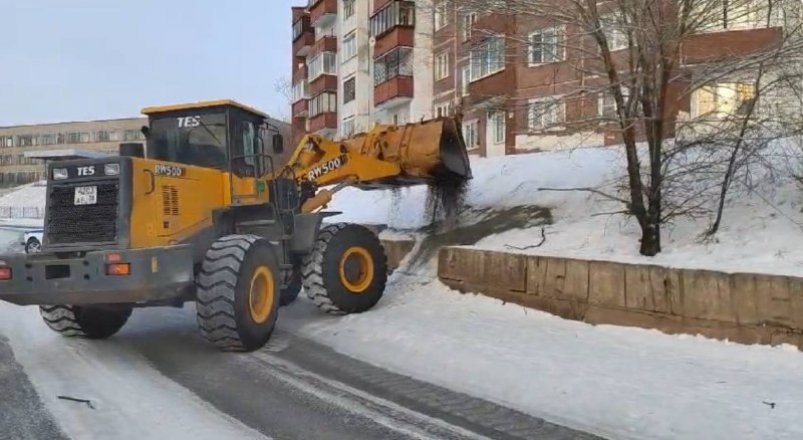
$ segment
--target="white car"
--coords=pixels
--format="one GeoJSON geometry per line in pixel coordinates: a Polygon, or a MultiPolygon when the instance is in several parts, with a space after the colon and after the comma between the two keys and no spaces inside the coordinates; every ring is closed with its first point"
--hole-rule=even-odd
{"type": "Polygon", "coordinates": [[[36,253],[41,252],[42,243],[43,239],[43,229],[38,229],[25,232],[23,238],[23,245],[26,253],[36,253]]]}

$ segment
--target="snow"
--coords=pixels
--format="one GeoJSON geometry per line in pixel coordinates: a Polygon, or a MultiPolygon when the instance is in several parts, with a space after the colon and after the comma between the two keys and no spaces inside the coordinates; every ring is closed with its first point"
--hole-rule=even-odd
{"type": "Polygon", "coordinates": [[[346,354],[398,372],[502,404],[551,421],[611,438],[696,439],[803,439],[803,392],[803,378],[799,373],[803,367],[803,355],[790,347],[743,346],[688,336],[668,336],[655,331],[607,326],[591,326],[478,296],[458,294],[436,280],[396,273],[392,277],[384,298],[371,312],[343,317],[324,316],[305,299],[283,310],[279,323],[280,328],[317,341],[346,354]]]}
{"type": "MultiPolygon", "coordinates": [[[[613,185],[621,180],[624,170],[624,153],[620,147],[587,148],[492,158],[472,158],[473,179],[466,194],[466,204],[475,209],[490,208],[499,211],[522,205],[537,205],[551,210],[553,222],[545,227],[546,241],[542,246],[519,252],[534,254],[639,263],[648,263],[681,268],[708,269],[730,272],[744,271],[803,276],[803,203],[802,190],[792,178],[759,181],[753,192],[733,197],[726,206],[724,220],[719,233],[711,241],[700,238],[709,224],[710,218],[687,219],[681,218],[663,228],[663,252],[653,259],[638,254],[640,230],[633,218],[621,214],[609,215],[624,208],[621,204],[587,192],[545,191],[540,188],[600,188],[612,193],[613,185]]],[[[394,195],[390,192],[365,192],[346,190],[336,195],[331,208],[344,213],[332,220],[384,224],[396,230],[386,232],[396,238],[402,232],[425,226],[431,218],[426,215],[426,188],[411,188],[394,195]]],[[[541,236],[541,225],[513,229],[482,238],[474,247],[512,252],[510,246],[523,247],[539,243],[541,236]]]]}
{"type": "Polygon", "coordinates": [[[143,358],[115,342],[68,339],[48,330],[43,324],[36,307],[19,307],[0,302],[0,334],[8,338],[17,361],[21,364],[43,402],[68,437],[75,439],[141,439],[148,438],[193,439],[245,438],[260,439],[264,437],[236,420],[220,412],[181,386],[160,374],[143,358]],[[95,409],[57,399],[60,394],[91,400],[95,409]]]}

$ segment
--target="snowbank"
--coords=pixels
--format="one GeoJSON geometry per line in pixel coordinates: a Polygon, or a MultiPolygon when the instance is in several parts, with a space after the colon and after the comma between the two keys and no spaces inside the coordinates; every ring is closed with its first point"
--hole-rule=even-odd
{"type": "MultiPolygon", "coordinates": [[[[800,189],[793,179],[756,182],[756,191],[729,199],[721,229],[713,240],[703,241],[701,235],[709,225],[709,218],[690,219],[680,218],[663,229],[663,252],[653,259],[638,255],[639,226],[632,218],[619,214],[607,214],[623,209],[621,204],[587,192],[539,191],[539,188],[610,188],[623,176],[625,159],[621,148],[612,147],[538,153],[489,159],[471,158],[474,177],[466,196],[466,203],[475,209],[490,208],[500,210],[521,205],[537,205],[551,210],[552,224],[545,227],[546,241],[542,246],[525,251],[535,254],[632,262],[648,262],[672,267],[716,269],[728,272],[749,271],[803,276],[803,200],[800,189]]],[[[362,193],[357,190],[348,190],[336,196],[332,209],[345,212],[337,220],[387,224],[396,230],[424,226],[430,219],[425,215],[426,188],[413,188],[399,193],[383,192],[362,193]]],[[[510,246],[522,247],[539,243],[541,236],[541,225],[500,232],[480,240],[475,246],[487,249],[511,251],[510,246]]]]}

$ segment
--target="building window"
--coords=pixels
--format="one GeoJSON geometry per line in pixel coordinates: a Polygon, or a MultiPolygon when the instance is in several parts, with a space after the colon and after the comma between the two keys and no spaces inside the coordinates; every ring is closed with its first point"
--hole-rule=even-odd
{"type": "Polygon", "coordinates": [[[564,122],[565,111],[564,110],[564,104],[559,98],[549,98],[530,102],[528,110],[528,128],[533,131],[554,127],[560,125],[564,122]]]}
{"type": "Polygon", "coordinates": [[[355,134],[355,116],[349,116],[351,117],[344,118],[342,122],[342,138],[349,138],[355,134]]]}
{"type": "MultiPolygon", "coordinates": [[[[41,145],[51,145],[55,144],[56,140],[56,139],[55,135],[51,134],[43,134],[45,135],[41,135],[41,145]]],[[[2,138],[0,138],[0,145],[2,145],[2,138]]]]}
{"type": "Polygon", "coordinates": [[[745,29],[761,28],[768,26],[784,26],[784,9],[778,1],[769,3],[765,0],[713,0],[699,4],[700,11],[694,16],[703,17],[700,27],[704,30],[745,29]],[[772,14],[768,21],[768,12],[772,14]]]}
{"type": "Polygon", "coordinates": [[[465,97],[471,93],[469,88],[471,80],[471,65],[466,65],[461,70],[461,95],[465,97]]]}
{"type": "Polygon", "coordinates": [[[376,37],[382,35],[397,26],[414,26],[415,22],[415,4],[410,1],[392,1],[371,17],[370,22],[371,35],[376,37]]]}
{"type": "MultiPolygon", "coordinates": [[[[605,120],[617,119],[619,118],[616,104],[613,94],[609,91],[600,93],[598,100],[598,117],[605,120]]],[[[621,89],[625,103],[629,100],[630,94],[630,88],[622,86],[621,89]]]]}
{"type": "Polygon", "coordinates": [[[540,64],[560,61],[564,58],[563,41],[564,32],[562,26],[555,26],[539,30],[529,35],[529,62],[531,66],[540,64]]]}
{"type": "Polygon", "coordinates": [[[356,99],[356,77],[352,77],[344,81],[343,86],[343,95],[344,103],[348,103],[356,99]]]}
{"type": "Polygon", "coordinates": [[[349,18],[353,16],[355,12],[355,0],[343,0],[343,8],[344,20],[349,18]]]}
{"type": "Polygon", "coordinates": [[[99,131],[95,132],[95,141],[98,142],[106,142],[110,141],[110,136],[108,131],[100,130],[102,131],[99,131]]]}
{"type": "Polygon", "coordinates": [[[19,135],[17,138],[17,147],[28,147],[35,146],[39,144],[39,136],[35,135],[19,135]]]}
{"type": "Polygon", "coordinates": [[[292,95],[293,103],[297,102],[303,99],[309,99],[309,82],[305,79],[293,85],[292,95]]]}
{"type": "Polygon", "coordinates": [[[694,92],[693,96],[694,108],[694,117],[715,118],[723,118],[734,115],[745,114],[751,104],[756,97],[756,93],[754,84],[741,82],[732,82],[728,83],[720,83],[703,87],[694,92]]]}
{"type": "Polygon", "coordinates": [[[0,136],[0,147],[4,148],[8,148],[13,147],[13,136],[0,136]]]}
{"type": "Polygon", "coordinates": [[[405,76],[410,77],[413,75],[412,56],[412,48],[401,47],[391,51],[387,54],[379,58],[374,61],[374,86],[379,85],[399,76],[405,76]]]}
{"type": "Polygon", "coordinates": [[[119,131],[113,131],[109,132],[109,140],[112,141],[118,141],[122,140],[122,133],[119,131]]]}
{"type": "Polygon", "coordinates": [[[144,139],[144,136],[140,130],[125,130],[123,135],[124,141],[131,141],[140,140],[144,139]]]}
{"type": "Polygon", "coordinates": [[[357,55],[357,48],[356,31],[350,33],[344,37],[343,42],[343,60],[345,61],[351,59],[357,55]]]}
{"type": "Polygon", "coordinates": [[[298,19],[293,25],[293,41],[295,42],[302,34],[304,30],[304,20],[302,19],[298,19]]]}
{"type": "Polygon", "coordinates": [[[467,149],[469,150],[477,148],[480,146],[479,137],[479,121],[477,120],[467,122],[463,123],[463,134],[467,149]]]}
{"type": "Polygon", "coordinates": [[[452,102],[447,102],[449,103],[436,104],[435,109],[435,114],[438,118],[451,116],[452,110],[452,102]]]}
{"type": "Polygon", "coordinates": [[[494,111],[488,114],[488,126],[492,136],[492,140],[494,144],[500,144],[505,143],[506,137],[506,126],[505,111],[494,111]]]}
{"type": "Polygon", "coordinates": [[[463,41],[467,41],[471,38],[473,26],[478,19],[479,15],[477,12],[470,12],[463,15],[462,35],[463,41]]]}
{"type": "Polygon", "coordinates": [[[492,37],[471,51],[471,80],[475,81],[485,77],[499,72],[505,69],[505,43],[503,37],[492,37]]]}
{"type": "Polygon", "coordinates": [[[602,16],[600,19],[601,26],[606,39],[609,50],[614,51],[624,49],[629,46],[628,35],[625,22],[621,19],[621,14],[617,13],[612,13],[602,16]]]}
{"type": "Polygon", "coordinates": [[[317,116],[324,113],[331,113],[337,111],[337,97],[335,93],[325,92],[311,99],[310,104],[310,118],[317,116]]]}
{"type": "Polygon", "coordinates": [[[337,69],[336,64],[336,54],[332,52],[323,52],[315,56],[308,62],[309,80],[311,81],[324,74],[331,75],[336,75],[337,69]]]}
{"type": "Polygon", "coordinates": [[[434,12],[434,19],[435,31],[439,30],[445,27],[449,24],[449,20],[448,5],[446,1],[442,1],[435,5],[434,12]]]}
{"type": "Polygon", "coordinates": [[[435,61],[435,80],[441,80],[450,77],[450,61],[449,52],[444,52],[437,55],[435,61]]]}

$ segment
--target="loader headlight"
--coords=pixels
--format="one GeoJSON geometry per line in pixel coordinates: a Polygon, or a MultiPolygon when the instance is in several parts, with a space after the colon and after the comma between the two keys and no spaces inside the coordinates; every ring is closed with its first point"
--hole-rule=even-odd
{"type": "Polygon", "coordinates": [[[117,163],[110,163],[104,165],[104,174],[107,176],[115,176],[120,174],[120,165],[117,163]]]}
{"type": "Polygon", "coordinates": [[[52,176],[53,180],[64,180],[68,178],[69,174],[68,175],[68,170],[65,168],[54,168],[53,170],[53,174],[52,176]]]}

